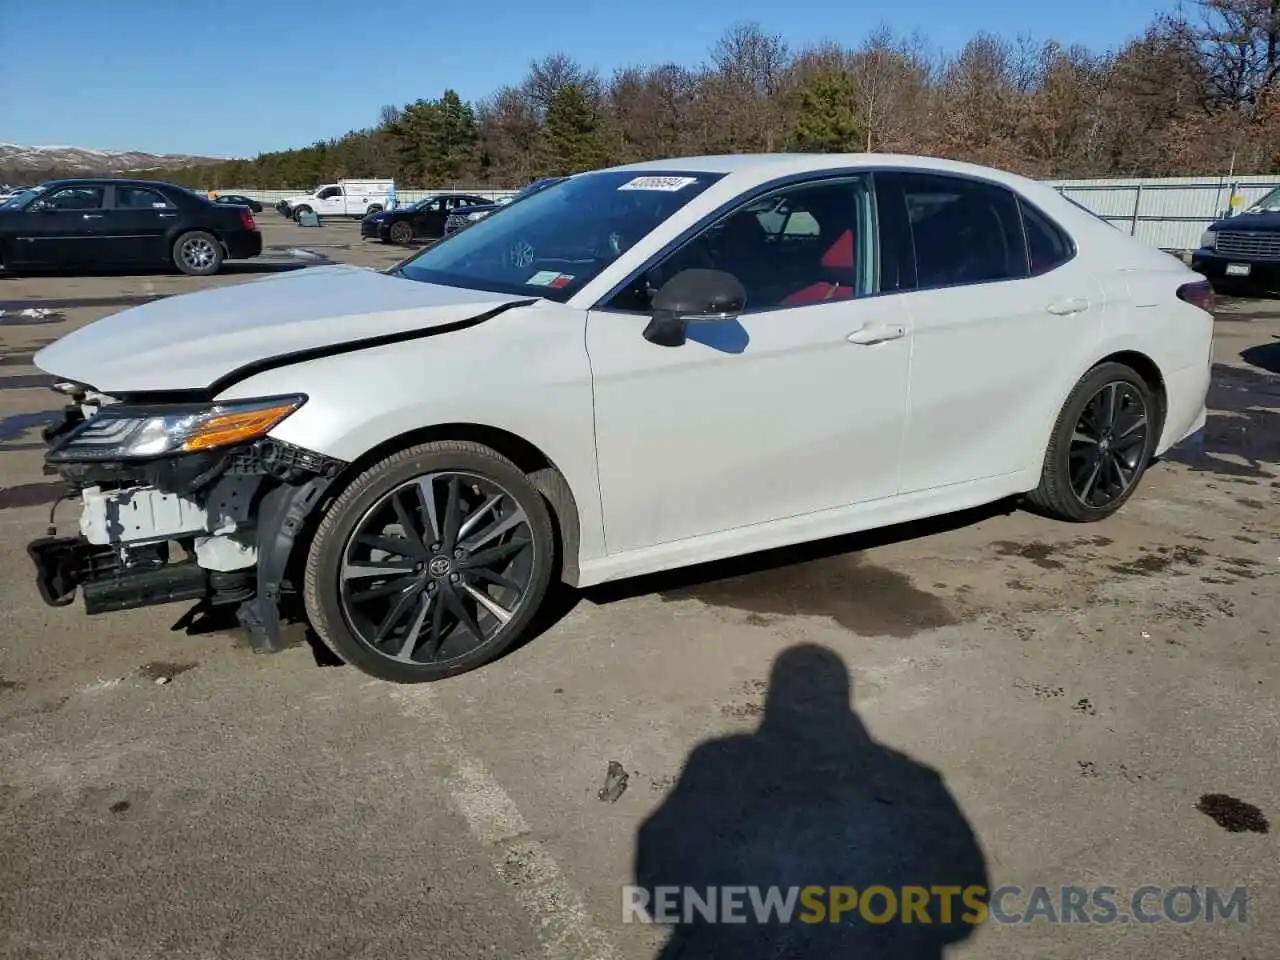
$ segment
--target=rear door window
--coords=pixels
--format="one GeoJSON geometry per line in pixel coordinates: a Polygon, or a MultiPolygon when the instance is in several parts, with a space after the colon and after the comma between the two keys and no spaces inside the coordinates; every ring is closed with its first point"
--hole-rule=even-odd
{"type": "MultiPolygon", "coordinates": [[[[157,191],[145,188],[129,186],[117,186],[115,190],[115,205],[117,209],[132,210],[172,209],[172,205],[164,196],[157,191]]],[[[237,198],[225,198],[230,202],[235,202],[237,198]]]]}
{"type": "Polygon", "coordinates": [[[941,174],[923,173],[877,174],[877,184],[884,183],[892,195],[901,196],[903,207],[890,212],[905,212],[914,251],[917,288],[923,289],[1024,278],[1029,275],[1029,263],[1017,199],[1009,189],[981,181],[941,174]]]}

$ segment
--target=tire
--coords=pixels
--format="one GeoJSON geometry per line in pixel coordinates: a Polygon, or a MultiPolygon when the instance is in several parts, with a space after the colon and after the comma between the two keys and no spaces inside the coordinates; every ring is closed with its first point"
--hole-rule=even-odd
{"type": "Polygon", "coordinates": [[[1030,505],[1050,517],[1071,522],[1096,522],[1116,513],[1134,493],[1149,465],[1163,426],[1160,405],[1150,386],[1134,369],[1116,362],[1106,362],[1092,369],[1079,381],[1067,399],[1057,419],[1045,455],[1040,484],[1027,498],[1030,505]],[[1113,397],[1120,411],[1118,419],[1108,427],[1103,390],[1113,397]],[[1140,416],[1136,404],[1140,403],[1143,426],[1130,429],[1140,416]],[[1124,462],[1128,471],[1127,475],[1115,465],[1124,462]],[[1100,430],[1101,439],[1085,439],[1100,430]]]}
{"type": "Polygon", "coordinates": [[[384,208],[378,204],[371,204],[367,209],[365,215],[366,216],[381,212],[384,208]]]}
{"type": "Polygon", "coordinates": [[[408,245],[413,239],[413,228],[411,224],[405,221],[397,221],[391,225],[388,232],[391,242],[401,245],[408,245]]]}
{"type": "Polygon", "coordinates": [[[218,273],[225,255],[221,244],[212,234],[198,230],[185,232],[177,238],[172,249],[173,262],[182,273],[192,276],[208,276],[218,273]]]}
{"type": "Polygon", "coordinates": [[[309,206],[304,205],[296,208],[297,209],[292,210],[290,215],[295,222],[298,222],[302,214],[312,210],[309,206]]]}
{"type": "Polygon", "coordinates": [[[514,463],[489,448],[472,442],[438,441],[408,448],[370,466],[346,487],[323,515],[309,548],[303,581],[303,599],[312,628],[338,657],[373,677],[397,683],[431,682],[473,670],[497,658],[519,641],[542,605],[552,579],[556,546],[550,511],[541,493],[514,463]],[[449,552],[447,519],[454,476],[458,478],[458,504],[474,506],[495,501],[493,509],[467,514],[455,539],[458,552],[449,552]],[[468,563],[502,550],[510,557],[488,565],[483,578],[468,563]],[[441,531],[428,524],[423,488],[430,488],[441,531]],[[468,629],[454,612],[459,601],[472,620],[468,629]],[[497,612],[477,598],[477,589],[497,607],[497,612]],[[360,542],[366,537],[377,538],[373,546],[360,542]],[[406,523],[414,539],[402,537],[406,523]],[[403,553],[383,548],[398,545],[403,553]]]}

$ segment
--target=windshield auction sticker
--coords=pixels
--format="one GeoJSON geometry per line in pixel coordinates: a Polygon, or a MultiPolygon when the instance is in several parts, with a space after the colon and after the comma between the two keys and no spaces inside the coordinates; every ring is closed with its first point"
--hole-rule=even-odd
{"type": "Polygon", "coordinates": [[[652,176],[641,176],[633,179],[619,186],[617,190],[644,190],[674,192],[698,182],[696,177],[652,176]]]}
{"type": "Polygon", "coordinates": [[[525,285],[546,286],[559,289],[566,286],[574,279],[574,275],[566,274],[555,271],[539,271],[525,281],[525,285]]]}

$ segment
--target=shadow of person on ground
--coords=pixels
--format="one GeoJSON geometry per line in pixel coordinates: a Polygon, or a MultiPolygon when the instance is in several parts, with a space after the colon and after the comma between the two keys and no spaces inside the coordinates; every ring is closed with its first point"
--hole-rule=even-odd
{"type": "MultiPolygon", "coordinates": [[[[755,960],[759,958],[941,960],[945,947],[968,938],[975,928],[959,890],[980,885],[976,903],[985,904],[989,884],[984,856],[972,829],[937,772],[873,740],[850,705],[850,679],[843,661],[827,648],[805,645],[784,650],[773,667],[762,724],[754,733],[713,740],[695,748],[669,798],[638,830],[634,882],[650,894],[650,916],[661,923],[655,891],[659,887],[691,888],[703,899],[713,889],[718,909],[725,887],[748,887],[737,911],[747,922],[707,922],[695,908],[675,924],[658,960],[755,960]],[[886,923],[868,923],[857,906],[832,923],[828,909],[820,922],[802,922],[800,917],[816,915],[797,897],[791,922],[758,921],[749,888],[756,887],[761,901],[774,886],[782,898],[809,885],[853,887],[860,895],[870,886],[888,887],[901,902],[903,887],[955,887],[947,918],[937,896],[927,901],[928,922],[900,923],[901,910],[886,923]]],[[[884,914],[887,900],[877,893],[867,901],[872,917],[884,914]]],[[[676,899],[680,915],[691,901],[676,899]]],[[[829,893],[817,902],[831,904],[829,893]]]]}

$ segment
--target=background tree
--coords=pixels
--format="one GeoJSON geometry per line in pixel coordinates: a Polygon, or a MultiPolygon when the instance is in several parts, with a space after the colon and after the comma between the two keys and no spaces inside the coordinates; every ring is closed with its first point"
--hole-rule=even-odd
{"type": "MultiPolygon", "coordinates": [[[[952,55],[940,55],[922,35],[903,37],[882,26],[853,46],[830,39],[797,49],[753,23],[734,25],[712,46],[703,64],[636,65],[616,70],[607,80],[563,52],[532,61],[524,77],[471,105],[452,90],[381,108],[373,126],[292,150],[269,152],[250,158],[146,172],[199,188],[272,188],[300,190],[343,177],[395,177],[403,187],[518,187],[539,176],[572,172],[610,163],[701,154],[790,149],[924,153],[986,163],[1038,177],[1214,175],[1276,172],[1280,165],[1280,0],[1195,0],[1188,14],[1157,17],[1143,33],[1112,50],[1097,51],[1046,41],[978,34],[952,55]]],[[[30,183],[60,175],[117,172],[19,168],[0,159],[0,180],[30,183]]]]}

